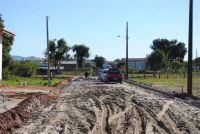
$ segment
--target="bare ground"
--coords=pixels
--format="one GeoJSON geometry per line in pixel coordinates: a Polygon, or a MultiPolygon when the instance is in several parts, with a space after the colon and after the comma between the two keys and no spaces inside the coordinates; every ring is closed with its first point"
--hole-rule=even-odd
{"type": "Polygon", "coordinates": [[[35,113],[20,126],[21,127],[17,129],[12,133],[19,134],[54,134],[58,133],[71,134],[80,134],[84,133],[95,134],[161,134],[169,133],[173,134],[178,133],[189,134],[196,134],[200,133],[200,103],[198,100],[194,100],[187,98],[185,101],[175,98],[166,97],[158,93],[147,91],[138,87],[124,83],[122,84],[105,84],[95,81],[74,81],[68,86],[62,89],[62,92],[57,100],[49,101],[46,107],[40,112],[35,113]]]}

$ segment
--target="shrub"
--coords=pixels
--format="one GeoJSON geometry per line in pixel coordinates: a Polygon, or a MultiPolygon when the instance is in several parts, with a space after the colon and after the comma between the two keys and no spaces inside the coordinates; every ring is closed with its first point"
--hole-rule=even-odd
{"type": "Polygon", "coordinates": [[[3,79],[9,79],[9,78],[11,74],[11,73],[8,67],[4,68],[2,73],[3,77],[3,79]]]}
{"type": "Polygon", "coordinates": [[[32,63],[29,61],[24,61],[20,62],[14,62],[13,66],[12,67],[12,71],[14,75],[25,77],[30,77],[37,68],[37,65],[32,63]]]}

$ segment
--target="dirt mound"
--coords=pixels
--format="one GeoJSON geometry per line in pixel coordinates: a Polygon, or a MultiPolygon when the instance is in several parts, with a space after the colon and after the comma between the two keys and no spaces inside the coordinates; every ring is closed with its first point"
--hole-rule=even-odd
{"type": "Polygon", "coordinates": [[[72,78],[70,77],[68,78],[64,78],[66,79],[60,82],[53,86],[56,88],[61,90],[62,89],[68,84],[69,84],[70,81],[71,83],[72,78]]]}
{"type": "Polygon", "coordinates": [[[36,96],[32,96],[21,102],[14,108],[13,108],[10,110],[1,114],[0,117],[0,134],[4,134],[11,133],[13,129],[18,128],[20,124],[24,121],[29,117],[30,117],[33,112],[36,112],[42,108],[51,97],[49,97],[45,95],[34,95],[36,96]]]}
{"type": "Polygon", "coordinates": [[[167,98],[159,94],[148,93],[143,90],[127,84],[105,84],[87,81],[77,82],[77,80],[64,89],[65,91],[60,98],[52,103],[39,114],[33,118],[21,128],[17,129],[15,133],[42,133],[46,134],[51,133],[63,133],[72,134],[76,133],[80,134],[84,133],[97,134],[107,133],[108,134],[114,133],[119,134],[138,134],[145,133],[143,134],[164,133],[191,133],[196,134],[200,132],[200,109],[191,105],[189,105],[178,99],[171,98],[167,98]]]}
{"type": "Polygon", "coordinates": [[[0,95],[0,103],[2,103],[9,100],[8,99],[8,98],[4,96],[1,94],[0,95]]]}
{"type": "MultiPolygon", "coordinates": [[[[4,92],[5,95],[12,98],[23,99],[25,99],[24,100],[17,104],[17,106],[5,112],[1,114],[0,115],[0,134],[3,134],[12,133],[14,129],[18,128],[23,122],[30,118],[35,114],[40,112],[45,106],[49,100],[54,100],[60,93],[63,87],[69,83],[71,79],[69,78],[57,84],[53,87],[42,87],[42,88],[38,86],[27,86],[12,88],[16,90],[21,92],[15,92],[14,90],[6,92],[4,92]],[[50,91],[49,94],[47,94],[36,92],[31,92],[32,90],[35,91],[35,89],[39,89],[42,91],[48,90],[50,91]]],[[[5,106],[5,101],[8,101],[7,97],[4,97],[4,96],[0,94],[0,107],[2,103],[2,107],[5,106]]],[[[5,87],[6,90],[6,88],[10,89],[11,87],[9,86],[7,87],[5,87]]]]}

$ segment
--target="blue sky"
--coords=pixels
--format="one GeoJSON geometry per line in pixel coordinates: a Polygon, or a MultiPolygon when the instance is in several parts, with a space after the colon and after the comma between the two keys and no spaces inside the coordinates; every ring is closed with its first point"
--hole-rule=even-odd
{"type": "MultiPolygon", "coordinates": [[[[0,12],[5,22],[6,29],[11,31],[16,34],[15,40],[11,52],[12,55],[28,56],[36,56],[43,57],[43,54],[46,47],[46,35],[45,16],[49,16],[49,33],[50,39],[57,39],[64,38],[70,46],[83,43],[90,48],[91,59],[96,55],[104,56],[108,60],[112,60],[125,57],[125,27],[127,20],[129,24],[129,57],[134,58],[140,58],[144,57],[151,52],[150,46],[153,40],[159,38],[176,39],[180,42],[184,42],[187,48],[188,42],[188,16],[189,0],[0,0],[0,12]],[[117,38],[117,35],[121,35],[121,38],[117,38]]],[[[196,57],[196,48],[200,56],[200,0],[194,0],[194,24],[193,51],[194,49],[193,57],[196,57]]]]}

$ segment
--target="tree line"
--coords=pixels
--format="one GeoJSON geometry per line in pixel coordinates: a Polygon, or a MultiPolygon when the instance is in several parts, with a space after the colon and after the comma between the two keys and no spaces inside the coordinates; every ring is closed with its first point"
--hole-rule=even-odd
{"type": "MultiPolygon", "coordinates": [[[[156,73],[158,70],[169,71],[169,69],[173,70],[173,72],[176,72],[181,69],[184,70],[187,66],[187,62],[184,61],[184,58],[187,52],[187,50],[184,43],[183,42],[179,42],[176,40],[161,39],[157,39],[153,40],[152,44],[150,47],[152,50],[151,54],[147,55],[146,60],[147,69],[152,70],[156,73]]],[[[198,57],[193,61],[193,65],[198,67],[199,69],[200,67],[200,57],[198,57]]]]}
{"type": "MultiPolygon", "coordinates": [[[[184,66],[188,66],[186,62],[184,62],[184,58],[187,52],[187,50],[184,43],[182,42],[178,42],[177,40],[159,39],[155,39],[150,47],[152,51],[146,58],[146,63],[147,67],[149,70],[153,70],[155,72],[162,69],[166,71],[169,67],[173,70],[177,70],[184,67],[184,66]]],[[[50,64],[59,70],[60,64],[62,60],[76,60],[79,70],[83,67],[84,60],[88,59],[90,56],[90,51],[89,53],[90,48],[84,44],[76,44],[70,47],[67,43],[64,38],[62,38],[58,40],[54,39],[49,41],[49,54],[50,64]],[[69,53],[70,50],[74,52],[75,53],[72,57],[69,53]]],[[[9,78],[10,75],[27,76],[31,76],[33,72],[37,69],[36,65],[28,61],[16,62],[18,61],[13,61],[10,55],[11,48],[14,41],[14,37],[9,37],[5,35],[7,34],[3,34],[3,67],[2,65],[3,73],[3,77],[4,79],[9,78]]],[[[95,63],[96,67],[102,67],[105,62],[106,59],[102,56],[96,55],[92,61],[95,63]]],[[[125,61],[116,58],[115,62],[117,67],[119,68],[124,67],[125,63],[125,61]]],[[[193,65],[200,69],[200,57],[198,57],[193,61],[193,65]]],[[[4,21],[0,13],[0,28],[4,28],[4,21]]],[[[46,59],[45,62],[47,61],[47,51],[46,49],[44,55],[46,59]]]]}

